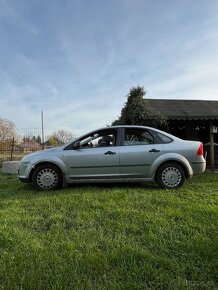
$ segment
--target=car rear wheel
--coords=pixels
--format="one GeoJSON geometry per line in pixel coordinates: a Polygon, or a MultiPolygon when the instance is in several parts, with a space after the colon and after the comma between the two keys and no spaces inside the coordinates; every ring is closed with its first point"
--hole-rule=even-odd
{"type": "Polygon", "coordinates": [[[38,190],[45,190],[58,189],[61,187],[62,183],[62,174],[59,168],[54,165],[50,164],[46,164],[39,166],[34,172],[32,178],[32,183],[34,187],[38,190]]]}
{"type": "Polygon", "coordinates": [[[185,180],[185,174],[183,169],[179,164],[173,163],[167,163],[163,165],[158,169],[156,180],[158,184],[161,188],[169,189],[173,189],[180,188],[183,184],[185,180]]]}

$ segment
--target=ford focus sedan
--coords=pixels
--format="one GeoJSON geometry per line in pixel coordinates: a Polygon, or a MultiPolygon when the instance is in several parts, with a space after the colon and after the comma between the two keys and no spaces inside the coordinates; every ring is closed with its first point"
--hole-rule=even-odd
{"type": "Polygon", "coordinates": [[[22,182],[30,182],[36,189],[45,190],[58,189],[70,183],[113,182],[125,182],[152,181],[157,183],[161,188],[170,189],[175,189],[181,187],[185,180],[193,176],[193,174],[202,174],[205,170],[206,162],[203,156],[203,145],[199,142],[182,140],[165,132],[153,128],[141,126],[113,126],[95,130],[84,135],[63,146],[36,152],[25,156],[21,161],[18,177],[22,182]]]}

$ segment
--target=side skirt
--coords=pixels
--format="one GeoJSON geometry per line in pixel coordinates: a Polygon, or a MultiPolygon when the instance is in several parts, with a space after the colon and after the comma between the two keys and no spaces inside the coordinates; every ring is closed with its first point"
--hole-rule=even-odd
{"type": "Polygon", "coordinates": [[[154,180],[154,178],[124,178],[108,179],[110,178],[104,179],[85,179],[75,179],[71,178],[69,181],[69,183],[114,183],[131,182],[153,182],[154,180]]]}

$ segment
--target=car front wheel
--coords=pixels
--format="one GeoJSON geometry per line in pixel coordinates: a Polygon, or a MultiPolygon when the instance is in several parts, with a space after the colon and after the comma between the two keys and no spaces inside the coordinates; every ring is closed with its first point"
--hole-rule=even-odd
{"type": "Polygon", "coordinates": [[[173,163],[168,163],[164,164],[159,168],[157,173],[156,180],[158,184],[161,188],[169,189],[173,189],[180,188],[183,184],[185,180],[185,174],[183,169],[179,164],[173,163]]]}
{"type": "Polygon", "coordinates": [[[59,168],[54,165],[50,164],[45,164],[38,167],[37,167],[33,174],[32,179],[32,183],[35,188],[39,190],[45,190],[58,189],[61,187],[62,183],[62,174],[59,168]]]}

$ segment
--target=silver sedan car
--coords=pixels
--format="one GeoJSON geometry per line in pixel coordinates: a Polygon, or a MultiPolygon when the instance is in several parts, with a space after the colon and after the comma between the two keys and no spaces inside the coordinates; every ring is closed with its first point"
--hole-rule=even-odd
{"type": "Polygon", "coordinates": [[[113,126],[96,130],[82,136],[63,146],[36,152],[25,156],[21,161],[19,172],[19,180],[26,182],[31,182],[36,189],[44,190],[57,189],[70,183],[100,182],[151,181],[156,181],[161,188],[169,189],[173,189],[181,187],[185,180],[195,174],[199,174],[205,172],[206,162],[203,156],[203,146],[201,142],[183,140],[162,131],[153,128],[141,126],[113,126]]]}

